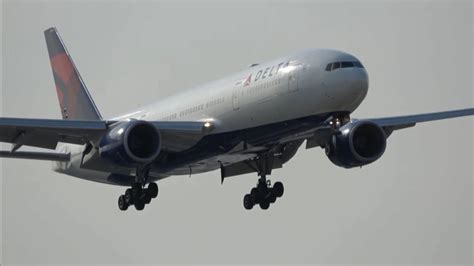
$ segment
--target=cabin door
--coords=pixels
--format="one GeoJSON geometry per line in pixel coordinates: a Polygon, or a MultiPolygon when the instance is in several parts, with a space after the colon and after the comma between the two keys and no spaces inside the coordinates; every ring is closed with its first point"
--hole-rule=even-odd
{"type": "Polygon", "coordinates": [[[289,68],[291,68],[290,72],[288,74],[288,91],[291,92],[296,92],[298,89],[298,74],[299,68],[298,66],[290,65],[289,68]]]}
{"type": "Polygon", "coordinates": [[[241,96],[240,94],[243,88],[241,87],[243,86],[236,85],[233,87],[232,98],[232,102],[233,110],[239,110],[240,108],[240,100],[241,96]]]}

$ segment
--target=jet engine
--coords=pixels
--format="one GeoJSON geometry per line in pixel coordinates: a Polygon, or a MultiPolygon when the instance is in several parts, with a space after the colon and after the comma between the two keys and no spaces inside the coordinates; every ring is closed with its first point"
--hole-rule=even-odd
{"type": "Polygon", "coordinates": [[[99,153],[100,157],[107,159],[115,163],[123,165],[133,165],[146,164],[151,162],[159,155],[161,148],[161,136],[159,130],[149,122],[140,120],[131,120],[133,121],[120,122],[112,127],[101,139],[99,145],[99,153]]]}
{"type": "Polygon", "coordinates": [[[374,123],[369,121],[355,121],[345,125],[335,134],[331,135],[325,146],[325,151],[327,156],[335,165],[346,168],[350,168],[362,166],[374,162],[383,155],[386,147],[386,136],[385,132],[381,127],[374,123]]]}

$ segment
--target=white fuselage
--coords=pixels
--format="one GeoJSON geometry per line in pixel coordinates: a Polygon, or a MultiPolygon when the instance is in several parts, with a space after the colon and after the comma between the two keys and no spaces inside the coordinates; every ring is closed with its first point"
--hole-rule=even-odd
{"type": "Polygon", "coordinates": [[[365,68],[342,68],[337,71],[325,71],[326,65],[331,62],[352,61],[358,61],[354,56],[339,51],[314,49],[296,53],[268,62],[256,65],[231,76],[190,89],[184,92],[139,109],[114,119],[127,119],[189,121],[213,120],[217,122],[216,130],[212,133],[218,133],[253,127],[322,113],[338,111],[354,111],[365,97],[368,87],[368,76],[365,68]]]}
{"type": "MultiPolygon", "coordinates": [[[[118,120],[136,119],[152,121],[168,120],[173,121],[213,121],[214,127],[213,134],[236,131],[314,115],[335,112],[352,112],[357,108],[367,94],[368,86],[368,76],[366,70],[361,67],[353,67],[341,68],[331,71],[326,70],[327,65],[334,62],[360,62],[354,56],[340,51],[320,49],[313,49],[299,52],[268,62],[256,65],[228,77],[193,88],[184,92],[113,119],[118,120]]],[[[68,174],[98,181],[106,174],[81,168],[79,159],[82,146],[66,148],[60,145],[60,149],[72,151],[72,161],[66,165],[57,165],[55,170],[68,174]]]]}

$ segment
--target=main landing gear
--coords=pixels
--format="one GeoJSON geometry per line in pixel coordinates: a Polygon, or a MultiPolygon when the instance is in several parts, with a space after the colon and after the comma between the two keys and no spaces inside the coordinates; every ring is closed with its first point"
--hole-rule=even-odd
{"type": "Polygon", "coordinates": [[[246,194],[243,199],[243,204],[245,209],[249,210],[253,208],[253,206],[258,204],[260,208],[265,210],[269,208],[270,204],[274,203],[276,199],[282,196],[284,192],[284,185],[280,182],[275,182],[272,188],[270,180],[266,180],[266,175],[270,175],[273,168],[274,153],[268,153],[266,154],[261,154],[254,160],[248,163],[249,166],[253,168],[257,172],[260,177],[256,186],[257,187],[252,188],[249,194],[246,194]]]}
{"type": "Polygon", "coordinates": [[[125,194],[119,197],[118,202],[119,209],[123,211],[127,210],[129,206],[134,205],[137,210],[143,210],[146,204],[149,204],[153,198],[156,198],[158,194],[158,187],[156,183],[152,182],[153,183],[149,183],[147,188],[145,188],[139,183],[133,184],[132,188],[128,188],[125,192],[125,194]]]}
{"type": "Polygon", "coordinates": [[[265,210],[269,208],[270,204],[275,202],[277,198],[282,197],[284,190],[284,185],[280,182],[275,182],[272,188],[269,180],[266,180],[266,176],[262,176],[259,180],[257,186],[251,189],[250,193],[245,195],[243,199],[243,204],[245,209],[249,210],[253,208],[253,206],[259,204],[260,208],[265,210]]]}
{"type": "Polygon", "coordinates": [[[149,204],[153,198],[156,198],[158,194],[158,186],[155,182],[150,182],[146,189],[144,186],[145,182],[148,178],[149,172],[149,166],[145,166],[143,167],[138,167],[136,173],[136,178],[134,183],[131,188],[128,188],[125,193],[118,198],[118,205],[119,209],[123,211],[127,210],[129,206],[134,205],[137,210],[143,210],[146,204],[149,204]]]}

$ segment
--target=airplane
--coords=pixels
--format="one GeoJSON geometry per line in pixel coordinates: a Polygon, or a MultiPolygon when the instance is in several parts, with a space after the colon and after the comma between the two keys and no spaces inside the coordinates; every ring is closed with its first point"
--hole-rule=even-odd
{"type": "Polygon", "coordinates": [[[279,169],[293,157],[304,142],[306,149],[321,147],[331,162],[340,167],[347,168],[361,167],[376,161],[384,154],[388,138],[394,131],[414,126],[418,123],[451,118],[474,115],[474,108],[405,116],[362,119],[351,118],[351,114],[362,102],[367,94],[369,83],[368,74],[360,60],[346,52],[327,49],[306,49],[262,64],[253,64],[248,68],[230,76],[202,85],[110,119],[103,119],[57,30],[54,26],[44,32],[62,117],[57,119],[0,118],[0,142],[12,143],[11,150],[0,151],[0,157],[53,161],[53,171],[91,181],[128,187],[118,199],[118,209],[125,211],[132,205],[138,210],[143,210],[158,194],[157,180],[177,175],[189,175],[220,170],[221,182],[230,177],[256,172],[258,178],[257,185],[243,197],[244,208],[250,210],[256,205],[265,210],[284,194],[284,185],[280,182],[271,183],[267,178],[274,169],[279,169]],[[30,151],[18,151],[23,145],[54,150],[54,152],[30,151]]]}

